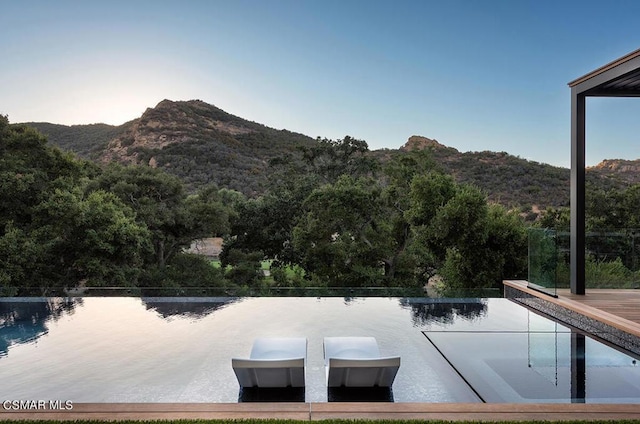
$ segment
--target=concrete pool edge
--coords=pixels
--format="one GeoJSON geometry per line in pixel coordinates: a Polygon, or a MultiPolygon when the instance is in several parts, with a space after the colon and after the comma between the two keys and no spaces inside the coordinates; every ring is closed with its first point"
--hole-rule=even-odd
{"type": "Polygon", "coordinates": [[[406,420],[410,419],[460,421],[511,421],[528,420],[532,421],[595,420],[640,420],[640,404],[565,404],[461,403],[362,403],[353,403],[170,403],[75,403],[72,410],[61,411],[43,410],[7,410],[0,408],[0,421],[13,420],[57,420],[61,421],[76,420],[162,420],[185,419],[286,419],[305,421],[332,419],[387,419],[406,420]]]}
{"type": "Polygon", "coordinates": [[[526,281],[518,280],[503,280],[504,290],[504,297],[537,310],[588,333],[595,334],[600,338],[630,351],[640,356],[640,327],[634,322],[599,309],[560,297],[556,298],[528,287],[526,281]]]}

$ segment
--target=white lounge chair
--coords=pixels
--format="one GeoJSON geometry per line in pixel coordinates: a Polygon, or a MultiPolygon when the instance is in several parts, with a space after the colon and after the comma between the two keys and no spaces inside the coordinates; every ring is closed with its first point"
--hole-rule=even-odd
{"type": "Polygon", "coordinates": [[[324,337],[324,353],[328,387],[391,387],[400,366],[400,356],[380,357],[377,341],[374,337],[324,337]]]}
{"type": "Polygon", "coordinates": [[[305,387],[305,366],[307,350],[307,338],[259,338],[254,341],[250,355],[248,359],[232,358],[232,366],[241,387],[273,388],[300,387],[305,387]]]}

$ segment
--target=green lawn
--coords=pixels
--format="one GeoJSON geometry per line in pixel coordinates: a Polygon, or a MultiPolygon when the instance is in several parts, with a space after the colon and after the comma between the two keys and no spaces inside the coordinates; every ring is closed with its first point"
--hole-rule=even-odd
{"type": "MultiPolygon", "coordinates": [[[[290,279],[294,278],[298,274],[304,277],[304,272],[299,266],[295,265],[296,266],[286,266],[285,268],[286,276],[290,279]]],[[[273,260],[269,259],[270,260],[265,260],[261,261],[261,270],[270,270],[273,260]]],[[[220,259],[210,260],[210,264],[215,268],[220,268],[222,267],[220,259]]]]}
{"type": "MultiPolygon", "coordinates": [[[[261,269],[265,270],[269,270],[272,262],[272,260],[265,260],[261,262],[261,269]]],[[[211,265],[216,268],[221,268],[221,262],[219,259],[215,259],[210,261],[211,265]]]]}

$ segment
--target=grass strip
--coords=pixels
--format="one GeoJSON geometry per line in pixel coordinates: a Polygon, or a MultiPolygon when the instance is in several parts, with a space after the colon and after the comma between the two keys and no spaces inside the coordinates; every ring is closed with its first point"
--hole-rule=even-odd
{"type": "MultiPolygon", "coordinates": [[[[307,420],[258,419],[238,419],[230,420],[216,419],[212,420],[202,419],[196,419],[190,420],[183,419],[179,420],[117,420],[113,421],[91,420],[77,420],[69,421],[65,420],[64,423],[91,424],[113,423],[124,424],[298,424],[307,423],[307,420]]],[[[418,423],[441,424],[463,423],[474,424],[548,424],[551,422],[546,420],[532,421],[458,421],[434,420],[392,420],[388,419],[374,420],[364,420],[331,419],[318,421],[323,424],[346,424],[363,423],[386,424],[414,424],[418,423]]],[[[564,424],[640,424],[640,419],[636,420],[578,420],[556,421],[564,424]]],[[[0,420],[1,424],[59,424],[63,421],[49,420],[0,420]]]]}

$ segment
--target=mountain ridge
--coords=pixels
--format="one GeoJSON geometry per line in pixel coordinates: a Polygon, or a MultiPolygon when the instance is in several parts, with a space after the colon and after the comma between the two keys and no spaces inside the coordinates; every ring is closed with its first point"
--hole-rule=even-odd
{"type": "Polygon", "coordinates": [[[284,130],[276,130],[231,114],[200,100],[174,101],[165,99],[152,108],[147,108],[141,116],[120,126],[101,127],[110,129],[109,138],[99,134],[92,134],[93,126],[67,127],[67,132],[72,132],[82,140],[71,143],[64,126],[42,123],[27,123],[47,135],[52,143],[63,149],[74,151],[82,157],[104,164],[114,161],[126,164],[140,164],[163,168],[168,172],[182,177],[190,190],[210,183],[240,191],[248,195],[257,195],[264,191],[267,184],[268,165],[269,159],[292,153],[300,146],[310,146],[316,141],[308,136],[284,130]]]}
{"type": "MultiPolygon", "coordinates": [[[[103,164],[114,161],[130,164],[142,164],[163,169],[182,178],[190,189],[211,183],[255,196],[264,192],[270,176],[269,161],[277,157],[294,157],[301,147],[311,147],[318,141],[303,134],[276,129],[232,115],[217,107],[200,100],[176,101],[165,99],[152,108],[147,108],[141,116],[118,126],[99,124],[66,126],[47,123],[27,123],[47,135],[51,143],[65,150],[71,150],[80,156],[103,164]]],[[[419,135],[412,135],[399,149],[383,149],[371,151],[372,155],[383,162],[393,155],[419,150],[428,150],[435,162],[459,182],[474,184],[486,192],[491,200],[510,206],[568,206],[570,173],[569,169],[523,159],[504,152],[461,152],[434,139],[419,135]]],[[[640,182],[634,171],[640,169],[640,161],[607,160],[587,170],[588,181],[597,187],[608,189],[640,182]]]]}
{"type": "Polygon", "coordinates": [[[611,179],[614,174],[618,178],[631,183],[636,184],[640,183],[640,159],[631,160],[621,159],[605,159],[596,165],[587,168],[587,172],[592,172],[610,176],[611,179]]]}

